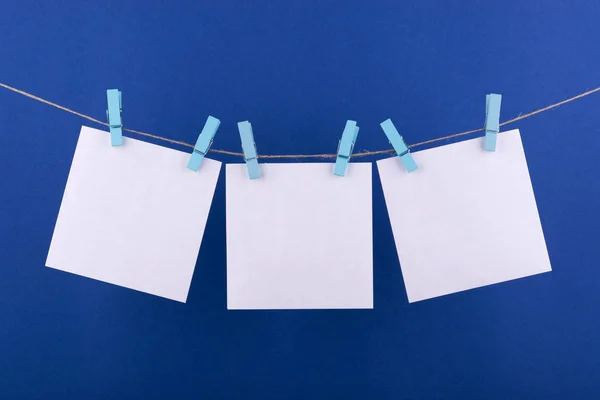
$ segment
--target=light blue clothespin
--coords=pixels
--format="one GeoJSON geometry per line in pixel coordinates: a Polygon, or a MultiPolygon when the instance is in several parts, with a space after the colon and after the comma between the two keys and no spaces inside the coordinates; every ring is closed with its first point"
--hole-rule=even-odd
{"type": "Polygon", "coordinates": [[[358,135],[359,130],[356,121],[348,120],[346,123],[341,140],[339,141],[336,161],[334,169],[334,175],[339,176],[344,176],[358,135]]]}
{"type": "Polygon", "coordinates": [[[213,141],[220,124],[220,120],[214,117],[209,116],[198,138],[191,156],[187,165],[187,168],[194,171],[198,170],[213,141]]]}
{"type": "Polygon", "coordinates": [[[392,146],[408,172],[412,172],[417,169],[417,165],[402,137],[397,130],[391,120],[392,119],[388,119],[383,121],[380,125],[392,146]]]}
{"type": "Polygon", "coordinates": [[[260,178],[261,174],[258,162],[258,156],[251,125],[249,121],[245,121],[241,122],[238,122],[238,129],[240,134],[242,146],[244,154],[244,159],[247,165],[248,174],[250,179],[260,178]]]}
{"type": "Polygon", "coordinates": [[[502,96],[499,94],[488,94],[486,97],[486,109],[485,132],[484,150],[489,151],[496,151],[496,146],[497,135],[499,132],[499,120],[502,96]]]}
{"type": "Polygon", "coordinates": [[[121,116],[122,110],[122,93],[117,89],[109,89],[107,92],[107,96],[108,108],[106,112],[110,130],[112,146],[120,146],[123,144],[122,129],[122,120],[121,116]]]}

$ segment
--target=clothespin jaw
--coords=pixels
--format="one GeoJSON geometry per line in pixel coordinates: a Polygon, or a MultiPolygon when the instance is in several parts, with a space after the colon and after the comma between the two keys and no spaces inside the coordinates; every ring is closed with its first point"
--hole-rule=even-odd
{"type": "Polygon", "coordinates": [[[238,128],[241,138],[241,142],[244,154],[244,159],[247,165],[248,174],[250,179],[255,179],[260,178],[261,174],[258,162],[258,155],[251,125],[249,121],[244,121],[242,122],[238,122],[238,128]]]}
{"type": "Polygon", "coordinates": [[[355,143],[356,142],[359,130],[356,121],[348,120],[346,123],[341,140],[339,141],[336,161],[334,169],[334,175],[339,176],[345,176],[346,170],[352,154],[355,143]]]}
{"type": "Polygon", "coordinates": [[[488,94],[486,97],[486,109],[485,132],[484,150],[489,151],[496,151],[496,143],[497,135],[499,132],[499,120],[502,96],[499,94],[488,94]]]}
{"type": "Polygon", "coordinates": [[[220,125],[220,120],[214,117],[209,116],[198,138],[191,156],[186,167],[191,170],[197,171],[201,165],[204,157],[208,152],[220,125]]]}
{"type": "Polygon", "coordinates": [[[122,112],[122,92],[117,89],[109,89],[107,92],[107,96],[108,108],[106,112],[110,130],[112,146],[120,146],[123,144],[122,129],[122,120],[121,116],[122,112]]]}
{"type": "Polygon", "coordinates": [[[392,146],[406,169],[409,173],[412,172],[418,168],[417,164],[412,156],[408,147],[392,122],[391,119],[386,119],[388,120],[383,121],[380,125],[389,141],[392,146]]]}

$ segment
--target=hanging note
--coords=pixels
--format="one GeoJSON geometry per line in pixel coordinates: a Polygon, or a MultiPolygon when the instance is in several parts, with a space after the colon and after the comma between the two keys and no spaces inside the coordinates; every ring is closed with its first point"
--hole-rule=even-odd
{"type": "Polygon", "coordinates": [[[503,150],[492,157],[482,149],[481,138],[461,142],[417,152],[420,168],[411,174],[403,171],[398,157],[376,161],[380,176],[409,302],[413,302],[550,271],[551,267],[545,242],[519,131],[514,130],[498,134],[497,139],[503,150]]]}
{"type": "Polygon", "coordinates": [[[112,148],[107,142],[108,132],[82,127],[47,258],[46,266],[182,302],[186,301],[209,211],[221,166],[221,162],[206,159],[198,173],[186,169],[190,154],[125,137],[126,145],[112,148]]]}
{"type": "Polygon", "coordinates": [[[332,174],[333,163],[301,163],[297,164],[261,164],[262,179],[249,180],[245,164],[226,164],[227,294],[228,309],[307,309],[372,308],[373,304],[371,163],[353,163],[343,180],[332,174]]]}

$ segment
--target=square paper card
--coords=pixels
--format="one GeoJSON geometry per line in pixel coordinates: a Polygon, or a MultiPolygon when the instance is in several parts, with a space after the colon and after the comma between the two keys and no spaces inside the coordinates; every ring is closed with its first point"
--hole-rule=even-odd
{"type": "Polygon", "coordinates": [[[123,146],[112,147],[108,132],[82,127],[51,243],[46,266],[182,302],[186,301],[202,238],[220,169],[221,163],[206,158],[197,173],[186,169],[190,154],[125,137],[123,146]]]}
{"type": "Polygon", "coordinates": [[[333,176],[333,163],[302,163],[298,164],[260,164],[262,178],[249,180],[245,164],[226,164],[227,260],[227,293],[228,309],[308,309],[373,308],[371,163],[350,163],[345,177],[333,176]]]}
{"type": "Polygon", "coordinates": [[[482,138],[465,141],[414,153],[419,168],[409,175],[403,167],[398,157],[377,161],[378,167],[409,302],[413,302],[549,271],[551,268],[521,140],[518,129],[498,134],[496,152],[484,152],[482,138]]]}

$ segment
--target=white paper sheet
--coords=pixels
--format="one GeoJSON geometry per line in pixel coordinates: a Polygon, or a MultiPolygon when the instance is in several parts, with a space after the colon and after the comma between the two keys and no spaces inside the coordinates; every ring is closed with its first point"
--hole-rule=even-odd
{"type": "Polygon", "coordinates": [[[55,228],[46,264],[50,267],[182,302],[186,300],[220,169],[221,163],[205,158],[199,172],[194,172],[186,169],[190,154],[125,137],[123,146],[111,147],[108,132],[82,127],[55,228]]]}
{"type": "Polygon", "coordinates": [[[409,302],[413,302],[482,286],[550,271],[551,268],[519,132],[515,130],[499,134],[496,153],[482,150],[483,139],[479,138],[413,153],[419,168],[410,174],[405,171],[398,157],[381,160],[377,163],[409,302]]]}
{"type": "Polygon", "coordinates": [[[345,177],[333,176],[333,163],[302,163],[298,164],[261,164],[262,178],[249,180],[245,164],[227,164],[226,169],[227,250],[227,296],[229,309],[313,309],[336,308],[373,308],[372,253],[372,176],[370,163],[351,163],[345,177]]]}

